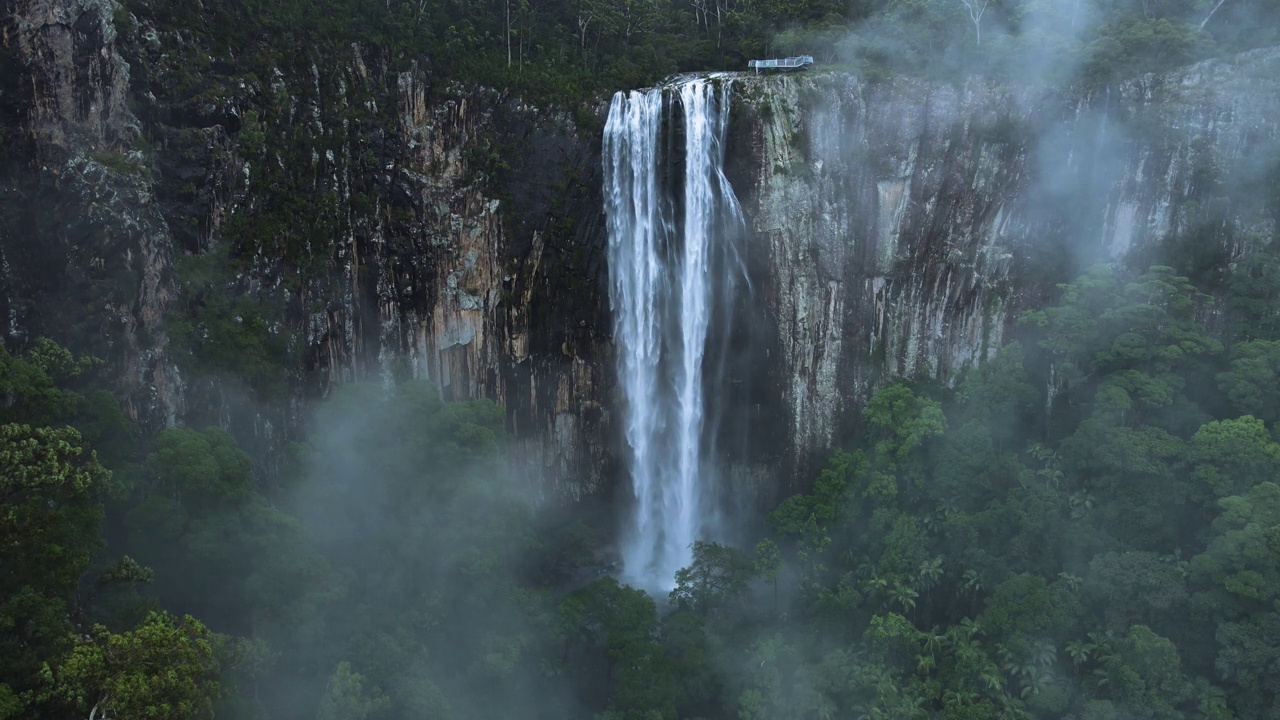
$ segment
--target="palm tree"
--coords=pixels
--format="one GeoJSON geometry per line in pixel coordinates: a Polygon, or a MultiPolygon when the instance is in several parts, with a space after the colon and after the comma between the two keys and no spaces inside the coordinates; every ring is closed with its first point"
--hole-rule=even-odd
{"type": "Polygon", "coordinates": [[[1057,658],[1057,648],[1050,640],[1042,640],[1035,643],[1032,649],[1032,658],[1038,667],[1043,669],[1051,667],[1055,662],[1057,658]]]}
{"type": "Polygon", "coordinates": [[[1081,519],[1092,509],[1095,503],[1094,497],[1091,493],[1082,490],[1072,494],[1069,501],[1072,519],[1081,519]]]}
{"type": "Polygon", "coordinates": [[[873,575],[867,583],[869,589],[867,593],[869,597],[876,597],[889,592],[889,580],[873,575]]]}
{"type": "Polygon", "coordinates": [[[938,628],[934,627],[925,637],[924,647],[931,655],[936,656],[948,639],[945,634],[940,633],[938,628]]]}
{"type": "Polygon", "coordinates": [[[1082,582],[1082,578],[1073,574],[1063,571],[1056,576],[1063,580],[1072,592],[1077,592],[1082,582]]]}
{"type": "Polygon", "coordinates": [[[1028,658],[1016,657],[1010,649],[1003,644],[997,644],[995,648],[997,655],[1002,660],[1002,667],[1005,672],[1017,678],[1024,677],[1035,669],[1034,661],[1028,658]]]}
{"type": "Polygon", "coordinates": [[[917,656],[917,672],[922,675],[927,675],[936,668],[936,661],[932,655],[928,654],[917,656]]]}
{"type": "Polygon", "coordinates": [[[891,673],[887,669],[882,669],[875,674],[875,688],[878,697],[884,697],[896,695],[898,690],[891,673]]]}
{"type": "Polygon", "coordinates": [[[927,715],[925,707],[925,698],[918,695],[909,695],[911,696],[901,697],[891,716],[895,718],[921,718],[927,715]]]}
{"type": "Polygon", "coordinates": [[[999,670],[994,664],[987,664],[989,665],[980,672],[979,677],[983,684],[993,693],[998,692],[1004,687],[1004,679],[999,670]]]}
{"type": "Polygon", "coordinates": [[[959,630],[968,638],[972,640],[979,635],[984,634],[983,630],[979,624],[971,618],[966,617],[959,622],[958,626],[959,630]]]}
{"type": "Polygon", "coordinates": [[[1099,662],[1103,662],[1113,657],[1114,653],[1112,644],[1115,636],[1111,630],[1104,633],[1092,632],[1087,634],[1095,653],[1094,659],[1099,662]]]}
{"type": "Polygon", "coordinates": [[[1065,651],[1072,660],[1073,664],[1078,666],[1088,662],[1095,648],[1094,644],[1080,641],[1070,641],[1065,647],[1065,651]]]}
{"type": "Polygon", "coordinates": [[[1061,489],[1066,475],[1061,469],[1058,453],[1036,442],[1030,447],[1030,454],[1044,465],[1036,474],[1044,480],[1046,486],[1056,491],[1061,489]]]}
{"type": "Polygon", "coordinates": [[[940,556],[930,560],[926,560],[921,564],[919,572],[919,581],[921,589],[927,591],[934,587],[943,574],[942,562],[942,557],[940,556]]]}
{"type": "Polygon", "coordinates": [[[975,594],[982,589],[982,578],[981,573],[972,569],[964,571],[963,578],[965,590],[975,594]]]}
{"type": "Polygon", "coordinates": [[[1030,696],[1038,695],[1050,687],[1053,683],[1053,677],[1051,672],[1046,669],[1032,669],[1034,670],[1021,681],[1022,686],[1020,697],[1024,699],[1030,696]]]}
{"type": "Polygon", "coordinates": [[[894,602],[902,606],[904,613],[915,610],[918,593],[912,588],[902,583],[895,583],[891,592],[891,596],[894,602]]]}
{"type": "Polygon", "coordinates": [[[969,594],[970,612],[977,613],[977,602],[978,596],[983,587],[983,579],[982,575],[979,571],[972,569],[964,571],[962,588],[969,594]]]}

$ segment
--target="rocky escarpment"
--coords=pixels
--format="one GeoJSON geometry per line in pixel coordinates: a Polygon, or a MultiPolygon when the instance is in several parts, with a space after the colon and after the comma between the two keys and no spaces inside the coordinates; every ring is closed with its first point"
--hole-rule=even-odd
{"type": "Polygon", "coordinates": [[[546,497],[575,497],[598,487],[607,470],[601,398],[611,375],[600,351],[608,329],[596,138],[563,110],[545,110],[495,91],[438,82],[428,66],[367,47],[226,50],[206,28],[166,29],[107,0],[7,0],[0,67],[5,151],[0,186],[0,307],[6,319],[6,345],[16,351],[41,334],[106,359],[129,414],[152,431],[176,424],[223,424],[250,448],[268,479],[276,475],[287,442],[303,434],[307,404],[346,382],[425,378],[437,383],[445,399],[491,398],[505,406],[516,442],[513,465],[546,497]]]}
{"type": "MultiPolygon", "coordinates": [[[[608,487],[617,428],[609,424],[614,395],[599,170],[599,121],[489,90],[442,82],[426,62],[367,46],[222,47],[207,27],[170,28],[106,0],[3,0],[0,59],[0,318],[10,350],[44,334],[106,360],[128,411],[151,431],[173,424],[220,424],[232,430],[273,478],[287,442],[303,435],[307,404],[346,382],[426,378],[448,399],[489,397],[505,406],[518,467],[544,498],[578,498],[608,487]]],[[[1147,264],[1173,252],[1204,274],[1274,237],[1280,199],[1258,190],[1280,176],[1275,122],[1280,96],[1280,51],[1263,50],[1083,95],[974,82],[960,87],[905,80],[871,84],[841,73],[732,77],[735,97],[728,167],[752,232],[744,245],[750,280],[723,349],[717,400],[734,404],[716,438],[744,502],[769,499],[843,439],[853,410],[887,376],[922,374],[948,382],[998,348],[1019,314],[1088,263],[1116,257],[1147,264]]]]}
{"type": "Polygon", "coordinates": [[[128,106],[128,66],[113,49],[118,38],[112,20],[113,4],[104,0],[73,0],[66,2],[12,1],[4,4],[3,46],[0,50],[0,141],[3,172],[0,189],[0,313],[4,319],[5,345],[18,346],[39,335],[65,336],[70,332],[85,338],[80,349],[111,361],[127,411],[160,423],[173,422],[181,406],[178,372],[164,357],[164,312],[172,298],[172,238],[155,198],[146,155],[138,149],[142,129],[128,106]]]}
{"type": "Polygon", "coordinates": [[[849,413],[883,377],[921,375],[948,382],[998,350],[1020,311],[1046,299],[1055,285],[1096,261],[1177,262],[1185,271],[1205,274],[1274,239],[1280,206],[1271,187],[1280,176],[1280,139],[1274,119],[1280,109],[1280,50],[1271,49],[1204,63],[1167,76],[1153,76],[1082,96],[973,82],[960,88],[905,80],[869,86],[844,73],[735,78],[735,181],[753,226],[757,300],[764,300],[777,329],[781,403],[787,417],[789,456],[780,461],[785,476],[825,453],[848,427],[849,413]]]}

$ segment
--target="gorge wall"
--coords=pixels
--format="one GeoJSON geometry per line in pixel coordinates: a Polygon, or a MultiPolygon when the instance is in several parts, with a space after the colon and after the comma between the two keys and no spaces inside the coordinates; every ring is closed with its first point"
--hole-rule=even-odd
{"type": "Polygon", "coordinates": [[[277,59],[220,52],[201,28],[166,32],[108,0],[5,0],[0,105],[5,111],[0,185],[0,311],[11,351],[44,334],[106,360],[128,413],[151,432],[173,424],[225,425],[273,477],[288,445],[302,433],[308,404],[345,382],[425,378],[437,383],[446,399],[489,397],[507,408],[517,466],[548,480],[535,486],[548,495],[575,497],[599,485],[609,466],[599,428],[608,363],[600,357],[608,332],[597,132],[580,130],[568,111],[535,108],[497,92],[442,83],[425,64],[393,58],[377,48],[347,47],[338,55],[288,48],[277,59]]]}
{"type": "Polygon", "coordinates": [[[772,447],[784,477],[808,465],[851,429],[852,411],[883,377],[921,375],[947,382],[998,350],[1021,312],[1049,298],[1055,287],[1095,262],[1122,261],[1143,267],[1175,257],[1204,284],[1237,256],[1265,248],[1275,235],[1280,208],[1274,188],[1280,173],[1280,50],[1270,48],[1083,95],[971,82],[961,87],[904,80],[871,86],[835,73],[735,79],[739,106],[735,182],[756,235],[750,243],[758,293],[776,327],[780,406],[790,431],[772,447]]]}
{"type": "MultiPolygon", "coordinates": [[[[450,399],[488,397],[504,405],[515,441],[513,464],[543,499],[576,499],[610,489],[617,438],[599,159],[604,103],[574,112],[436,78],[429,64],[361,46],[267,57],[218,49],[199,29],[169,32],[107,0],[4,0],[0,43],[0,322],[10,351],[43,334],[104,359],[129,413],[151,432],[172,424],[224,424],[250,449],[268,479],[278,474],[287,444],[304,432],[308,404],[346,382],[428,378],[450,399]]],[[[1085,265],[1104,258],[1156,259],[1155,247],[1199,247],[1207,269],[1271,240],[1279,206],[1256,191],[1279,168],[1280,50],[1262,50],[1089,94],[1054,94],[977,82],[958,87],[908,80],[869,84],[848,75],[734,76],[727,167],[751,231],[745,243],[749,283],[723,353],[722,397],[735,421],[715,429],[743,503],[768,502],[785,482],[804,482],[814,462],[851,430],[850,413],[884,376],[923,373],[946,382],[996,349],[1019,314],[1085,265]]]]}

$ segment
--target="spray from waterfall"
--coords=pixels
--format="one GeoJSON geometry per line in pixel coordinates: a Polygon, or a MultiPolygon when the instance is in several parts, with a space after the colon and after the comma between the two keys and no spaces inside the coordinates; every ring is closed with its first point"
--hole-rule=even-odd
{"type": "Polygon", "coordinates": [[[716,512],[713,485],[715,470],[706,430],[710,416],[706,388],[706,354],[716,292],[741,267],[728,260],[737,257],[732,245],[743,224],[741,210],[722,168],[729,107],[728,83],[701,78],[686,80],[673,87],[614,95],[605,129],[603,153],[612,306],[620,386],[624,400],[623,423],[635,500],[622,543],[624,570],[628,582],[652,589],[672,587],[675,571],[690,563],[692,542],[709,536],[716,512]],[[678,116],[683,122],[663,123],[666,118],[678,116]]]}

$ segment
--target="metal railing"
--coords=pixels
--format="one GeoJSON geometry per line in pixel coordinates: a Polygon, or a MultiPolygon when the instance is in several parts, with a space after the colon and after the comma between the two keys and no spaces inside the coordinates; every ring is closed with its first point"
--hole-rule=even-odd
{"type": "Polygon", "coordinates": [[[814,57],[810,55],[803,55],[805,56],[791,57],[778,59],[750,60],[747,67],[755,69],[758,73],[761,69],[796,69],[805,67],[814,64],[814,57]]]}

